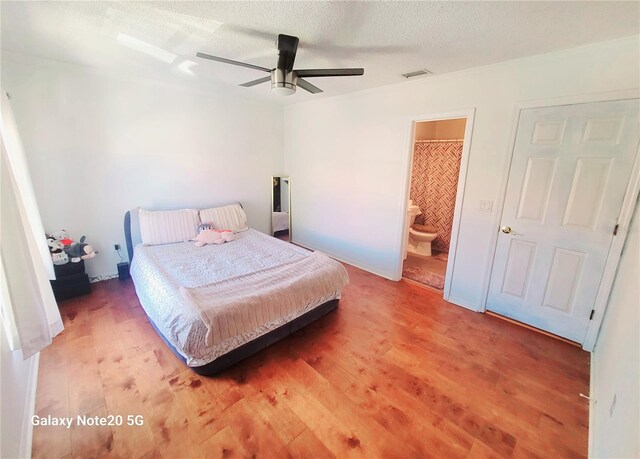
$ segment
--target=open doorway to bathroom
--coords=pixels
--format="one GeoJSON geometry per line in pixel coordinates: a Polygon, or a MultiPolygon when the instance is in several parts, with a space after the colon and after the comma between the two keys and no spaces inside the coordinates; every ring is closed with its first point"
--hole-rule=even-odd
{"type": "Polygon", "coordinates": [[[463,155],[467,118],[466,117],[424,121],[415,121],[414,128],[407,219],[407,233],[402,273],[404,279],[422,284],[440,291],[444,291],[450,255],[461,164],[463,155]]]}

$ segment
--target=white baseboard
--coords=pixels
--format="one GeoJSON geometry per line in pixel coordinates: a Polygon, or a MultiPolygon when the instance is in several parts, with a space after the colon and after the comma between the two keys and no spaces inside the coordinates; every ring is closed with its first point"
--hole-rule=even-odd
{"type": "MultiPolygon", "coordinates": [[[[322,251],[331,257],[335,259],[384,278],[394,281],[399,281],[395,279],[393,273],[387,273],[383,272],[354,260],[349,259],[345,257],[338,256],[328,251],[321,249],[316,249],[322,251]]],[[[479,306],[462,299],[454,297],[449,297],[448,302],[453,304],[475,312],[480,312],[479,306]]],[[[309,244],[293,240],[292,243],[311,250],[317,250],[309,244]]]]}
{"type": "Polygon", "coordinates": [[[38,353],[31,358],[26,392],[27,398],[24,409],[23,421],[19,453],[19,458],[24,459],[31,458],[32,454],[33,427],[31,419],[35,411],[36,394],[40,354],[38,353]]]}
{"type": "Polygon", "coordinates": [[[321,248],[316,248],[309,244],[293,240],[291,242],[294,244],[310,250],[318,250],[324,253],[334,259],[341,262],[351,265],[355,267],[371,273],[389,280],[398,281],[398,279],[394,279],[394,274],[380,271],[377,269],[352,259],[345,257],[337,255],[331,252],[321,248]]]}

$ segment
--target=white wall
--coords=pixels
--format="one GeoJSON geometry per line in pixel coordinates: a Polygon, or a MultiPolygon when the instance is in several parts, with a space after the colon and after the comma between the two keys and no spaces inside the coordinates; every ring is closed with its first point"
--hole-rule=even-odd
{"type": "Polygon", "coordinates": [[[591,409],[591,447],[590,456],[597,458],[640,458],[640,287],[640,200],[635,208],[635,217],[622,255],[604,319],[592,357],[592,379],[591,396],[596,402],[591,409]],[[614,396],[616,400],[614,410],[610,412],[614,396]]]}
{"type": "Polygon", "coordinates": [[[2,52],[2,87],[10,93],[12,105],[28,159],[37,198],[46,232],[65,228],[77,239],[84,234],[100,254],[86,263],[89,275],[115,274],[118,260],[112,244],[121,243],[124,255],[123,217],[126,210],[138,206],[150,208],[209,205],[239,200],[243,203],[251,226],[265,232],[270,231],[270,177],[283,169],[283,111],[281,107],[234,97],[217,96],[151,81],[123,77],[102,71],[2,52]]]}
{"type": "Polygon", "coordinates": [[[32,429],[30,422],[30,417],[33,413],[37,373],[38,357],[34,356],[27,360],[22,360],[22,353],[18,351],[10,351],[4,327],[0,325],[0,401],[0,457],[5,458],[31,457],[30,453],[32,429]]]}
{"type": "Polygon", "coordinates": [[[481,308],[483,287],[488,277],[487,267],[491,248],[491,238],[496,229],[495,213],[509,154],[510,132],[514,124],[516,103],[523,101],[637,88],[639,83],[639,43],[638,36],[602,44],[539,56],[447,75],[437,76],[349,95],[292,105],[285,108],[285,170],[295,183],[292,197],[293,237],[295,242],[318,249],[392,279],[397,274],[402,237],[403,211],[406,204],[406,176],[410,147],[410,117],[475,108],[476,112],[458,248],[452,279],[451,301],[474,309],[481,308]],[[494,201],[494,213],[484,213],[479,210],[480,199],[494,201]]]}
{"type": "Polygon", "coordinates": [[[466,123],[466,119],[462,118],[463,119],[452,119],[432,121],[419,122],[415,124],[414,138],[416,141],[423,140],[460,140],[464,138],[466,123]]]}

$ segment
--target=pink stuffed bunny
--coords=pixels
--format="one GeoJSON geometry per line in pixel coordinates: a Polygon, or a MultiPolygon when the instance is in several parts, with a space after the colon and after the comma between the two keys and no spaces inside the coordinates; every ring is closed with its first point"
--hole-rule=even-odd
{"type": "Polygon", "coordinates": [[[201,247],[208,244],[221,244],[225,242],[231,241],[235,239],[234,234],[231,230],[226,230],[204,229],[198,235],[194,240],[195,242],[194,246],[201,247]]]}

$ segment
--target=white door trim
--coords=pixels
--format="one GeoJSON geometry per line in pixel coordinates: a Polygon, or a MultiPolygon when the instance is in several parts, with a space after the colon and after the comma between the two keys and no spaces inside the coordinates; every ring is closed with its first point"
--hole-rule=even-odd
{"type": "Polygon", "coordinates": [[[27,399],[24,408],[20,442],[19,453],[19,458],[30,458],[32,454],[33,432],[34,426],[32,422],[32,418],[35,413],[36,397],[37,383],[39,371],[40,352],[29,359],[29,370],[26,391],[26,395],[27,399]]]}
{"type": "Polygon", "coordinates": [[[589,324],[582,346],[586,350],[590,352],[594,349],[597,338],[604,316],[622,252],[625,243],[629,232],[630,223],[632,218],[640,190],[640,145],[636,152],[636,156],[630,179],[624,199],[622,207],[617,223],[619,225],[618,234],[612,241],[599,288],[594,305],[594,314],[592,319],[589,324]]]}
{"type": "MultiPolygon", "coordinates": [[[[489,288],[494,262],[498,239],[499,227],[504,209],[504,204],[515,145],[520,114],[522,110],[533,108],[539,108],[586,103],[640,98],[640,88],[627,90],[544,99],[538,100],[520,101],[515,106],[509,136],[509,153],[502,176],[499,195],[497,201],[496,209],[500,209],[495,213],[493,226],[495,230],[492,235],[489,247],[491,247],[485,272],[479,312],[486,312],[489,288]]],[[[603,318],[613,279],[619,260],[625,236],[614,240],[608,255],[600,288],[596,300],[594,318],[591,322],[583,343],[583,350],[592,351],[603,318]],[[607,275],[612,276],[608,288],[604,280],[607,275]],[[618,248],[617,241],[621,241],[618,248]]],[[[623,209],[619,218],[620,227],[624,228],[628,227],[635,202],[631,197],[634,191],[636,199],[640,188],[640,177],[638,152],[636,158],[633,170],[624,200],[623,209]],[[631,206],[630,215],[626,215],[629,206],[631,206]],[[628,220],[622,222],[626,216],[628,220]]]]}
{"type": "Polygon", "coordinates": [[[443,294],[444,300],[449,300],[453,270],[454,270],[461,214],[464,197],[464,193],[469,161],[470,149],[473,131],[475,112],[475,108],[451,112],[437,113],[410,117],[407,121],[408,125],[406,153],[404,160],[404,176],[403,180],[405,189],[402,195],[403,200],[400,206],[402,210],[400,226],[402,230],[400,235],[398,260],[395,272],[395,280],[400,280],[402,276],[403,258],[406,243],[407,223],[407,210],[410,191],[415,125],[418,122],[465,118],[466,122],[461,160],[458,179],[448,262],[445,277],[445,284],[443,294]]]}

